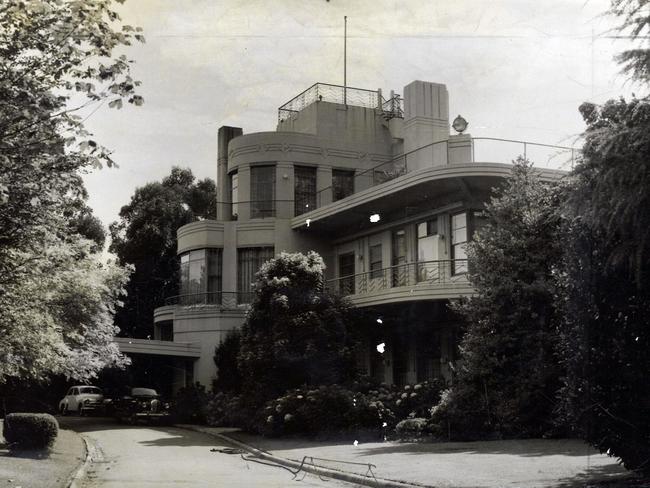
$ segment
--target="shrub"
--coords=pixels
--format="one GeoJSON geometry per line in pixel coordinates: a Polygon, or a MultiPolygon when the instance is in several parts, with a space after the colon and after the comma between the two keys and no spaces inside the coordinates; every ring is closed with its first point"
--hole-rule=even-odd
{"type": "Polygon", "coordinates": [[[239,329],[233,329],[227,333],[225,337],[215,349],[214,362],[217,368],[217,377],[213,383],[213,390],[220,391],[237,393],[241,391],[242,381],[237,359],[240,350],[241,334],[239,329]]]}
{"type": "Polygon", "coordinates": [[[493,428],[488,424],[485,415],[484,399],[475,397],[474,390],[464,388],[457,384],[454,388],[443,391],[439,402],[431,408],[430,430],[435,436],[449,440],[464,441],[497,437],[493,428]]]}
{"type": "Polygon", "coordinates": [[[392,414],[381,401],[370,401],[365,394],[347,389],[338,385],[330,385],[309,389],[295,389],[276,399],[268,402],[258,414],[252,427],[254,431],[265,435],[276,436],[299,434],[322,438],[327,437],[349,436],[378,438],[388,420],[392,419],[392,414]]]}
{"type": "Polygon", "coordinates": [[[58,431],[58,424],[56,420],[52,415],[46,414],[20,413],[12,413],[5,416],[3,436],[9,444],[10,449],[43,449],[51,447],[57,437],[58,431]]]}
{"type": "Polygon", "coordinates": [[[176,393],[172,407],[172,412],[176,421],[180,422],[204,424],[206,421],[206,413],[209,395],[205,390],[205,387],[199,383],[182,388],[176,393]]]}
{"type": "Polygon", "coordinates": [[[428,426],[428,419],[424,418],[409,418],[399,422],[395,429],[398,436],[404,440],[417,439],[430,433],[428,426]]]}
{"type": "Polygon", "coordinates": [[[233,427],[242,427],[246,426],[246,416],[242,408],[241,402],[239,396],[221,392],[217,392],[210,396],[206,406],[206,418],[208,425],[212,426],[233,427]]]}

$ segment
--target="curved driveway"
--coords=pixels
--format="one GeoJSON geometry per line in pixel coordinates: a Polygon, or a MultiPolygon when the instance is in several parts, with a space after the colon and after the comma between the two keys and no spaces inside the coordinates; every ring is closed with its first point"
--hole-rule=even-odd
{"type": "Polygon", "coordinates": [[[111,488],[134,487],[140,488],[219,487],[240,487],[244,488],[265,487],[321,487],[336,488],[349,487],[353,485],[334,480],[322,480],[310,474],[300,481],[304,473],[300,473],[295,481],[292,474],[284,468],[264,465],[251,461],[243,460],[239,454],[230,454],[218,451],[233,447],[208,435],[172,427],[142,426],[125,426],[117,424],[110,419],[90,418],[60,418],[61,427],[73,430],[85,436],[97,448],[82,488],[111,488]]]}

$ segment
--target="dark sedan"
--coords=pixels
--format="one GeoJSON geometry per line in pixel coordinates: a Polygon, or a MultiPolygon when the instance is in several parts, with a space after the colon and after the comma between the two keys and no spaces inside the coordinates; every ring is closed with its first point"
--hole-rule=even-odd
{"type": "Polygon", "coordinates": [[[142,421],[146,422],[169,423],[171,419],[170,406],[169,402],[163,400],[154,389],[137,387],[130,390],[129,394],[122,397],[113,402],[113,408],[115,417],[120,421],[135,424],[142,421]]]}

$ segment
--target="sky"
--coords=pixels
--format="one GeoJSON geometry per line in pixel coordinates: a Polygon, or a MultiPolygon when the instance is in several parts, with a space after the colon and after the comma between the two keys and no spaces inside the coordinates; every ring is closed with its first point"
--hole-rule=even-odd
{"type": "Polygon", "coordinates": [[[87,112],[86,126],[100,142],[114,151],[112,157],[120,167],[96,170],[85,176],[90,205],[105,226],[118,219],[119,207],[128,203],[136,187],[164,178],[174,166],[190,167],[198,178],[216,178],[217,129],[223,125],[242,127],[245,133],[275,130],[278,107],[316,82],[343,84],[343,17],[348,16],[347,75],[349,86],[402,93],[405,85],[416,79],[447,84],[451,120],[460,113],[469,123],[468,132],[475,137],[492,137],[573,146],[585,128],[577,108],[584,100],[602,104],[607,99],[630,95],[633,88],[620,73],[612,57],[623,49],[625,41],[613,39],[614,19],[603,15],[610,2],[604,0],[129,0],[117,8],[126,24],[143,27],[146,43],[123,50],[133,62],[132,75],[142,82],[140,92],[146,101],[142,107],[127,106],[121,110],[109,109],[106,103],[87,112]]]}

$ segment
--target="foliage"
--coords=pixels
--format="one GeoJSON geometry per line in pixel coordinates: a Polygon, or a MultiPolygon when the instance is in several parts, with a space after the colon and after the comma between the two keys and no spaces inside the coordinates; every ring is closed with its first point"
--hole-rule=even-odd
{"type": "Polygon", "coordinates": [[[82,208],[85,194],[80,174],[91,168],[113,164],[108,151],[91,138],[76,112],[85,106],[110,101],[109,106],[119,107],[123,99],[139,106],[143,99],[135,93],[137,83],[129,77],[129,61],[124,55],[114,56],[113,52],[141,37],[133,27],[122,25],[109,0],[42,0],[30,2],[4,2],[0,8],[0,96],[0,107],[0,309],[0,383],[11,377],[41,379],[54,372],[81,379],[93,376],[105,363],[122,364],[125,360],[111,344],[113,334],[112,313],[127,273],[113,264],[102,265],[92,252],[96,248],[80,236],[99,237],[95,222],[76,221],[75,212],[82,208]]]}
{"type": "Polygon", "coordinates": [[[471,263],[470,280],[476,291],[475,296],[454,305],[467,327],[461,342],[461,366],[451,392],[445,399],[445,408],[437,408],[435,421],[442,427],[451,423],[452,431],[461,436],[475,435],[530,436],[542,435],[552,429],[555,392],[559,386],[560,373],[556,360],[558,312],[555,303],[556,295],[560,292],[557,277],[562,255],[562,221],[557,209],[561,196],[556,185],[543,183],[528,161],[520,159],[514,165],[508,182],[486,206],[487,222],[468,246],[468,255],[471,263]]]}
{"type": "Polygon", "coordinates": [[[338,385],[323,385],[317,388],[291,390],[274,400],[269,401],[258,414],[252,427],[254,431],[267,435],[276,436],[298,434],[312,436],[327,437],[345,435],[357,437],[364,432],[379,439],[384,420],[387,414],[385,407],[379,402],[370,402],[364,394],[350,390],[338,385]]]}
{"type": "MultiPolygon", "coordinates": [[[[439,381],[427,382],[401,387],[383,384],[379,385],[360,381],[356,381],[346,386],[334,384],[293,389],[274,399],[267,402],[264,407],[257,411],[252,423],[247,426],[255,432],[273,436],[300,435],[323,438],[338,437],[342,436],[356,438],[381,439],[394,429],[401,421],[430,415],[430,409],[438,402],[442,385],[439,381]]],[[[423,425],[422,432],[426,430],[423,425]]]]}
{"type": "MultiPolygon", "coordinates": [[[[42,379],[52,374],[60,374],[79,380],[87,380],[94,377],[106,365],[123,366],[127,361],[112,341],[117,329],[112,325],[114,312],[128,275],[128,271],[111,263],[102,263],[99,255],[90,253],[90,241],[64,243],[52,241],[36,255],[25,255],[30,267],[23,270],[23,281],[4,287],[4,293],[0,297],[0,307],[3,311],[0,320],[0,349],[2,356],[0,363],[0,382],[12,377],[42,379]]],[[[22,256],[17,250],[15,256],[22,256]]]]}
{"type": "Polygon", "coordinates": [[[228,332],[226,336],[215,349],[214,361],[217,368],[217,377],[214,382],[213,387],[213,391],[233,392],[237,393],[241,391],[242,381],[237,362],[237,358],[240,350],[241,336],[239,329],[233,329],[228,332]]]}
{"type": "Polygon", "coordinates": [[[216,392],[209,396],[208,402],[206,408],[206,416],[208,425],[226,427],[242,427],[246,425],[248,421],[242,411],[242,406],[240,401],[240,397],[229,393],[216,392]]]}
{"type": "Polygon", "coordinates": [[[323,260],[317,253],[311,252],[306,255],[284,253],[263,265],[257,275],[254,301],[241,330],[241,347],[238,361],[243,383],[242,391],[245,401],[254,408],[290,389],[306,385],[342,383],[353,379],[355,375],[353,352],[358,343],[355,329],[361,317],[348,303],[323,291],[323,260]]]}
{"type": "Polygon", "coordinates": [[[395,426],[396,433],[402,440],[413,440],[418,439],[428,434],[428,419],[417,417],[402,420],[395,426]]]}
{"type": "Polygon", "coordinates": [[[446,385],[442,380],[434,379],[411,385],[407,384],[402,387],[394,385],[358,382],[352,384],[352,390],[362,393],[367,397],[369,402],[379,402],[391,413],[383,418],[387,423],[387,427],[393,428],[396,422],[407,418],[422,417],[429,417],[430,409],[439,402],[441,393],[446,385]]]}
{"type": "Polygon", "coordinates": [[[214,181],[207,179],[196,182],[190,169],[174,167],[169,175],[160,182],[152,182],[136,189],[129,204],[120,209],[120,221],[110,225],[112,243],[109,249],[118,256],[120,263],[133,265],[135,270],[127,286],[127,295],[123,308],[117,312],[116,322],[123,334],[130,337],[145,338],[153,334],[153,310],[164,303],[164,298],[178,294],[179,276],[176,237],[178,228],[197,219],[215,218],[216,206],[216,191],[214,181]]]}
{"type": "Polygon", "coordinates": [[[619,18],[618,30],[621,34],[630,36],[634,43],[633,47],[624,51],[616,56],[616,60],[623,66],[623,71],[628,74],[631,78],[644,83],[650,82],[650,50],[648,46],[647,39],[650,34],[650,13],[647,0],[612,0],[610,14],[619,18]]]}
{"type": "Polygon", "coordinates": [[[650,355],[650,289],[648,282],[650,267],[650,137],[650,104],[648,100],[610,101],[600,108],[587,103],[580,107],[587,126],[582,162],[575,169],[566,210],[570,223],[569,239],[565,239],[567,263],[565,313],[562,342],[562,357],[568,373],[562,392],[563,404],[562,413],[585,439],[603,452],[619,457],[627,468],[650,472],[650,355]]]}
{"type": "Polygon", "coordinates": [[[14,413],[6,415],[4,423],[3,435],[12,450],[19,449],[43,449],[51,447],[54,443],[58,434],[58,424],[56,420],[52,415],[46,414],[22,413],[14,413]]]}
{"type": "Polygon", "coordinates": [[[192,385],[186,387],[180,388],[174,397],[172,405],[172,411],[175,421],[185,423],[204,424],[206,421],[206,413],[209,395],[206,391],[204,386],[199,383],[192,385]]]}

